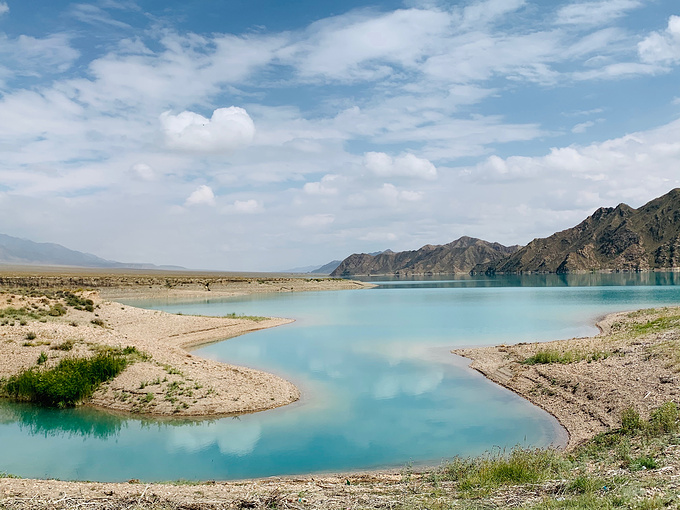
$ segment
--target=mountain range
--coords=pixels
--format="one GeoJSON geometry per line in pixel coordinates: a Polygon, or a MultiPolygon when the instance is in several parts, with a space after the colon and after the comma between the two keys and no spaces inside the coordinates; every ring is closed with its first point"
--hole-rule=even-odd
{"type": "Polygon", "coordinates": [[[578,225],[544,238],[533,239],[526,247],[506,246],[468,237],[463,237],[449,244],[437,246],[427,245],[417,251],[388,252],[375,256],[367,254],[354,254],[344,260],[330,276],[379,275],[481,273],[490,274],[513,273],[561,273],[599,271],[639,271],[680,268],[680,189],[677,188],[637,209],[622,203],[613,208],[600,208],[578,225]]]}
{"type": "Polygon", "coordinates": [[[341,277],[360,275],[377,275],[442,274],[467,273],[480,264],[491,264],[515,252],[520,246],[507,247],[497,243],[491,243],[478,239],[464,236],[450,243],[443,245],[426,245],[418,250],[413,251],[395,252],[388,250],[378,254],[354,254],[348,257],[332,272],[330,276],[341,277]]]}
{"type": "Polygon", "coordinates": [[[0,264],[51,266],[69,266],[91,268],[115,268],[138,269],[170,269],[175,270],[184,268],[177,266],[158,266],[153,264],[139,263],[122,263],[104,259],[94,255],[69,249],[61,245],[53,243],[39,243],[3,234],[0,234],[0,264]]]}

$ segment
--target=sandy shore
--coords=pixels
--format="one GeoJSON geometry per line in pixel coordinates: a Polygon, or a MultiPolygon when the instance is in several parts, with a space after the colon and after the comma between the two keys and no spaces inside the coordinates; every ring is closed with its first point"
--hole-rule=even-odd
{"type": "Polygon", "coordinates": [[[257,278],[192,275],[133,275],[87,274],[59,275],[42,274],[38,275],[0,275],[0,284],[6,289],[24,289],[20,291],[6,290],[0,297],[5,300],[5,307],[42,312],[41,320],[28,317],[0,320],[0,379],[34,366],[41,353],[47,354],[46,367],[54,366],[65,356],[91,356],[93,352],[104,347],[124,348],[131,345],[147,355],[150,359],[137,361],[112,381],[104,384],[86,404],[111,410],[160,416],[200,417],[238,414],[275,408],[297,400],[301,394],[293,384],[275,375],[244,367],[238,367],[198,357],[188,352],[189,348],[292,322],[290,319],[264,318],[249,319],[184,316],[126,306],[111,300],[127,298],[192,300],[270,292],[289,292],[355,289],[368,286],[358,282],[317,278],[257,278]],[[66,315],[54,316],[45,313],[51,306],[67,304],[64,299],[49,299],[39,294],[63,289],[90,288],[77,294],[94,300],[96,309],[92,312],[65,306],[66,315]]]}
{"type": "MultiPolygon", "coordinates": [[[[116,378],[100,387],[86,404],[112,410],[152,415],[183,416],[211,416],[258,411],[288,404],[299,398],[299,393],[293,384],[275,375],[243,367],[238,367],[198,357],[187,351],[189,347],[224,339],[261,329],[286,324],[291,320],[271,318],[259,321],[223,318],[184,316],[136,308],[102,300],[93,293],[89,296],[95,301],[95,312],[80,311],[66,306],[67,314],[57,317],[49,317],[43,322],[29,319],[23,326],[18,320],[0,327],[0,378],[34,366],[41,353],[47,354],[46,367],[54,366],[65,356],[87,357],[103,347],[123,348],[133,346],[150,358],[136,361],[116,378]],[[66,344],[71,349],[63,350],[66,344]]],[[[32,309],[33,305],[43,306],[42,299],[9,294],[7,300],[10,307],[32,309]]]]}
{"type": "Polygon", "coordinates": [[[632,406],[646,418],[651,410],[667,402],[680,400],[679,375],[680,359],[676,353],[680,352],[680,308],[617,313],[608,316],[597,323],[602,333],[598,336],[548,342],[454,350],[453,353],[472,360],[470,366],[495,382],[515,392],[556,417],[569,433],[569,450],[600,433],[621,426],[621,411],[632,406]],[[553,353],[581,360],[569,363],[525,364],[526,360],[540,351],[553,353]],[[658,323],[660,328],[644,326],[658,323]],[[666,322],[670,327],[661,327],[666,322]]]}

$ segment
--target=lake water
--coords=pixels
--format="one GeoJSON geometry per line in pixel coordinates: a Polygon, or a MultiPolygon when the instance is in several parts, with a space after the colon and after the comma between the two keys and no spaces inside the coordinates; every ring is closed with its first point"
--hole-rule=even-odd
{"type": "Polygon", "coordinates": [[[297,384],[304,394],[299,402],[280,409],[232,418],[198,421],[145,420],[87,409],[50,410],[0,401],[0,471],[28,477],[92,480],[121,480],[234,479],[277,475],[437,464],[456,455],[469,455],[516,445],[546,446],[565,442],[564,433],[551,416],[466,367],[467,362],[449,353],[455,347],[554,339],[596,334],[595,319],[609,312],[680,303],[680,273],[653,273],[638,275],[601,275],[498,277],[470,277],[451,280],[383,281],[378,288],[367,290],[267,295],[191,303],[136,302],[130,304],[186,314],[224,315],[230,313],[296,318],[293,324],[254,333],[197,349],[198,355],[276,372],[297,384]]]}

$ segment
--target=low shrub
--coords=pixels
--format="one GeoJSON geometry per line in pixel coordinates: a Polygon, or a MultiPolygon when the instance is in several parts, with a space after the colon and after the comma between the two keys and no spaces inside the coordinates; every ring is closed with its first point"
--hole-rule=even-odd
{"type": "Polygon", "coordinates": [[[4,392],[16,400],[29,401],[52,407],[69,407],[75,405],[92,394],[102,382],[108,381],[116,376],[127,366],[128,362],[125,357],[109,354],[99,354],[91,358],[63,358],[55,368],[48,370],[42,370],[38,368],[31,368],[9,378],[4,384],[4,392]]]}
{"type": "Polygon", "coordinates": [[[565,469],[565,460],[559,453],[551,449],[526,449],[517,447],[513,449],[509,455],[500,453],[473,459],[456,458],[448,464],[444,470],[444,477],[459,482],[459,487],[463,490],[473,490],[488,489],[506,485],[511,485],[527,483],[536,483],[556,476],[565,469]]]}

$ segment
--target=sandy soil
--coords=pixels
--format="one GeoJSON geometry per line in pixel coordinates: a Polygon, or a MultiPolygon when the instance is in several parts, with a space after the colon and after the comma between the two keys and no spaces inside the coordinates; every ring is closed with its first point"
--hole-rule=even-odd
{"type": "Polygon", "coordinates": [[[680,395],[677,352],[680,345],[680,331],[678,327],[658,332],[651,331],[646,334],[636,334],[630,331],[637,324],[643,324],[665,316],[680,315],[680,308],[653,311],[627,312],[609,315],[597,324],[602,332],[599,336],[549,342],[454,350],[453,353],[473,360],[470,366],[495,382],[506,387],[554,415],[569,433],[568,449],[573,448],[599,433],[620,425],[621,412],[632,405],[646,419],[651,410],[668,401],[680,402],[680,395]],[[585,358],[578,362],[526,365],[523,361],[540,351],[553,351],[585,358]]]}

